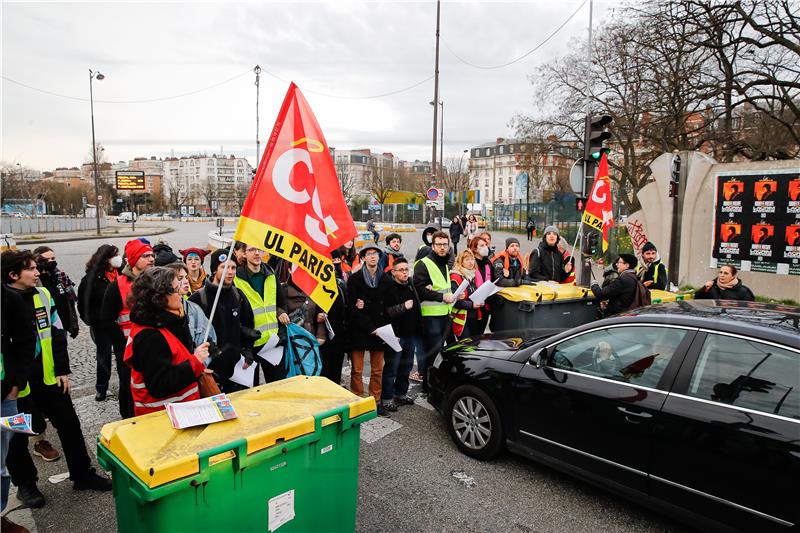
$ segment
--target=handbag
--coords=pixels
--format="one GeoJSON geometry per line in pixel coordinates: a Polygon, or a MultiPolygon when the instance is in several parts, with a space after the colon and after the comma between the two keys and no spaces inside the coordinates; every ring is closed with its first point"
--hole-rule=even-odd
{"type": "Polygon", "coordinates": [[[221,391],[217,383],[214,379],[212,374],[204,371],[198,379],[198,385],[201,398],[206,398],[221,394],[221,391]]]}

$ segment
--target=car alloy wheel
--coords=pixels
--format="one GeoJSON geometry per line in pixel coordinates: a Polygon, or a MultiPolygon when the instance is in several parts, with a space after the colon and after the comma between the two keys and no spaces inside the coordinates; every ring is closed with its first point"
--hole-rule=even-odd
{"type": "Polygon", "coordinates": [[[469,396],[463,396],[453,406],[451,420],[452,426],[458,438],[464,446],[475,450],[479,450],[485,447],[491,437],[492,431],[491,419],[485,407],[480,401],[473,397],[469,396]]]}
{"type": "Polygon", "coordinates": [[[454,442],[462,453],[474,458],[482,460],[492,458],[500,452],[504,443],[503,431],[499,412],[490,396],[480,388],[472,385],[462,385],[454,390],[448,395],[446,413],[448,425],[448,430],[454,442]]]}

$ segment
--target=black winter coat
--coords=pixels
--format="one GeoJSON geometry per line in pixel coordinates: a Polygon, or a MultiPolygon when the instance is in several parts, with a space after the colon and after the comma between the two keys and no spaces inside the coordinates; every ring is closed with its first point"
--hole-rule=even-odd
{"type": "Polygon", "coordinates": [[[610,316],[625,311],[629,310],[633,302],[639,282],[633,270],[626,270],[615,280],[605,287],[601,289],[596,283],[592,285],[591,289],[597,299],[601,301],[606,300],[610,301],[605,311],[605,316],[610,316]]]}
{"type": "Polygon", "coordinates": [[[73,337],[77,336],[79,326],[78,323],[78,316],[75,304],[70,298],[69,290],[64,287],[59,278],[57,272],[46,272],[40,275],[40,279],[41,285],[49,291],[55,303],[56,308],[65,330],[70,333],[73,337]]]}
{"type": "Polygon", "coordinates": [[[529,258],[528,277],[534,281],[543,281],[552,280],[560,283],[565,280],[570,275],[564,269],[566,262],[562,254],[556,246],[550,246],[543,239],[537,248],[532,251],[529,258]]]}
{"type": "Polygon", "coordinates": [[[421,335],[422,327],[422,322],[420,301],[413,284],[410,280],[406,284],[401,284],[392,279],[389,283],[385,283],[384,298],[387,318],[391,323],[395,334],[399,337],[409,337],[421,335]],[[407,300],[413,300],[413,307],[409,310],[404,307],[407,300]]]}
{"type": "MultiPolygon", "coordinates": [[[[253,344],[260,336],[254,329],[254,318],[252,309],[248,300],[241,290],[234,286],[228,287],[223,286],[212,322],[217,338],[217,345],[222,352],[222,356],[213,358],[209,366],[217,375],[227,379],[233,374],[234,367],[243,355],[248,363],[254,362],[253,344]]],[[[189,301],[195,303],[200,307],[208,318],[218,286],[208,282],[199,290],[190,295],[189,301]]]]}
{"type": "Polygon", "coordinates": [[[3,323],[0,329],[2,340],[2,354],[5,373],[2,382],[2,393],[3,399],[10,391],[11,387],[17,386],[20,391],[25,388],[36,361],[34,357],[37,335],[36,331],[25,318],[25,314],[20,312],[26,306],[21,292],[2,283],[2,290],[0,319],[3,323]]]}
{"type": "Polygon", "coordinates": [[[351,350],[383,350],[385,346],[379,337],[373,333],[377,328],[386,324],[383,293],[389,280],[388,276],[377,270],[377,275],[381,275],[376,288],[369,287],[365,281],[364,273],[367,267],[363,266],[359,271],[351,275],[347,282],[348,314],[351,350]],[[356,303],[359,299],[364,301],[364,306],[361,310],[356,307],[356,303]]]}
{"type": "Polygon", "coordinates": [[[155,256],[154,263],[155,266],[163,266],[177,262],[181,262],[181,258],[177,256],[169,245],[162,243],[160,243],[153,246],[153,252],[155,256]]]}
{"type": "Polygon", "coordinates": [[[106,276],[104,272],[96,271],[91,271],[84,275],[78,287],[78,312],[83,322],[90,326],[96,325],[100,325],[100,315],[106,290],[111,283],[106,276]]]}
{"type": "Polygon", "coordinates": [[[696,299],[734,300],[749,301],[754,301],[755,297],[751,290],[742,283],[741,279],[739,279],[737,285],[730,289],[726,289],[720,288],[717,284],[717,278],[715,278],[711,289],[707,291],[703,287],[696,291],[695,296],[696,299]]]}

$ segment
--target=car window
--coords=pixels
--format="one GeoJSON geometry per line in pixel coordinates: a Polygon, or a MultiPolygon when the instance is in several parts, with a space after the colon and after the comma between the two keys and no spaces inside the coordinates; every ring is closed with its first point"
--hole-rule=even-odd
{"type": "Polygon", "coordinates": [[[553,367],[643,386],[656,387],[670,360],[686,334],[686,330],[654,326],[609,328],[591,331],[557,344],[552,351],[550,362],[553,367]]]}
{"type": "Polygon", "coordinates": [[[691,378],[688,395],[696,397],[796,419],[800,419],[800,353],[752,340],[709,333],[706,339],[691,378]]]}

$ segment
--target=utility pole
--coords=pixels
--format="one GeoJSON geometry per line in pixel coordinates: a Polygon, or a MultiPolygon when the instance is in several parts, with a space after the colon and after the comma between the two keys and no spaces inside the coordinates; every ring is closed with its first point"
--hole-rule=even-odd
{"type": "MultiPolygon", "coordinates": [[[[437,139],[437,131],[438,109],[437,104],[439,101],[439,51],[440,29],[440,0],[437,0],[436,19],[435,54],[434,96],[433,101],[433,129],[432,152],[432,175],[433,181],[436,181],[437,163],[437,155],[436,151],[437,139]]],[[[442,229],[442,222],[441,217],[443,217],[444,209],[439,220],[439,228],[442,229]]]]}
{"type": "Polygon", "coordinates": [[[93,72],[90,68],[89,71],[90,93],[90,103],[91,117],[93,166],[95,193],[96,232],[99,237],[101,235],[100,222],[100,210],[99,199],[100,201],[97,162],[97,155],[95,135],[94,117],[93,112],[93,79],[101,80],[105,77],[101,72],[93,72]]]}

